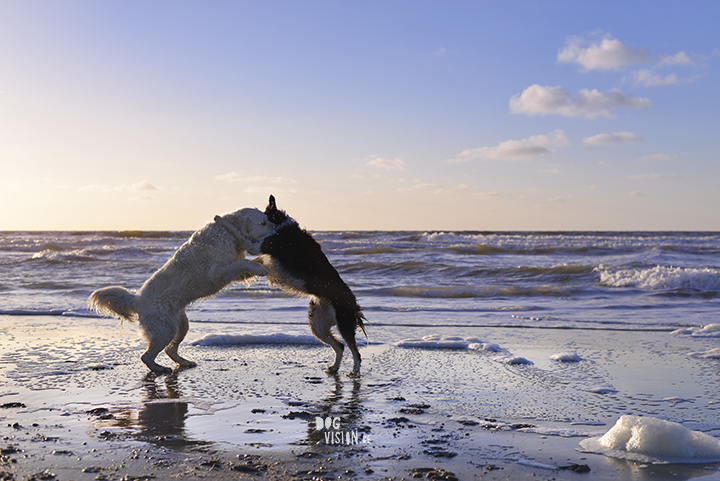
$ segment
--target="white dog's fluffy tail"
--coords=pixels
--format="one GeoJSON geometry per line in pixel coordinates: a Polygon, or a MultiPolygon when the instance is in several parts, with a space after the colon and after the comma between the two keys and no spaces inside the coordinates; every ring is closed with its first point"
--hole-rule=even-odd
{"type": "Polygon", "coordinates": [[[137,296],[125,288],[120,286],[113,286],[96,290],[90,296],[88,300],[88,306],[99,313],[106,315],[116,315],[129,321],[133,321],[137,313],[136,302],[137,296]]]}

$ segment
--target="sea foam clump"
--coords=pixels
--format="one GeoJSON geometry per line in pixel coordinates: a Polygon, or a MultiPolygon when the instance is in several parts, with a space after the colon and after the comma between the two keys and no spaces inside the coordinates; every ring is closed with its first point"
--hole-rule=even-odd
{"type": "Polygon", "coordinates": [[[466,337],[468,338],[432,334],[424,336],[420,339],[405,339],[394,344],[398,347],[409,348],[440,349],[461,350],[467,350],[471,344],[480,342],[480,339],[473,337],[466,337]]]}
{"type": "Polygon", "coordinates": [[[716,359],[720,360],[720,348],[716,348],[705,351],[693,352],[688,354],[688,356],[698,359],[716,359]]]}
{"type": "Polygon", "coordinates": [[[579,362],[584,359],[576,353],[565,352],[550,356],[550,359],[560,362],[571,363],[575,362],[579,362]]]}
{"type": "Polygon", "coordinates": [[[580,445],[587,451],[600,453],[612,457],[652,463],[697,463],[720,462],[720,440],[707,434],[697,431],[693,431],[680,424],[655,418],[623,415],[609,431],[601,437],[581,441],[580,445]]]}
{"type": "Polygon", "coordinates": [[[498,345],[493,343],[483,342],[474,342],[468,345],[468,349],[477,351],[488,352],[495,352],[493,353],[502,352],[506,351],[498,345]]]}
{"type": "Polygon", "coordinates": [[[702,337],[712,338],[713,337],[720,337],[720,324],[710,324],[703,327],[692,327],[680,329],[671,332],[672,335],[679,336],[702,337]]]}
{"type": "Polygon", "coordinates": [[[459,337],[434,334],[425,336],[420,339],[406,339],[395,343],[395,346],[403,348],[437,349],[458,350],[468,350],[472,351],[499,354],[491,358],[495,361],[510,365],[532,365],[533,362],[525,358],[517,356],[513,356],[510,352],[495,344],[481,341],[478,337],[459,337]]]}

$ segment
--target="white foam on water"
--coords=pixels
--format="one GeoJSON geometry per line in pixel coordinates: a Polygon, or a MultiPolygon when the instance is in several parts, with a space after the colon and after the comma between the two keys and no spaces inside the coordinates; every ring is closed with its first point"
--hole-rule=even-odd
{"type": "Polygon", "coordinates": [[[496,352],[505,352],[505,350],[498,345],[493,343],[481,342],[475,342],[477,343],[472,343],[468,345],[468,349],[477,351],[498,353],[496,352]]]}
{"type": "Polygon", "coordinates": [[[533,468],[545,469],[550,470],[555,470],[559,469],[555,466],[542,463],[532,460],[525,458],[519,458],[517,461],[518,464],[526,466],[533,468]]]}
{"type": "Polygon", "coordinates": [[[529,427],[516,430],[519,431],[538,434],[546,436],[568,437],[588,437],[593,435],[594,431],[578,429],[563,428],[541,427],[529,427]]]}
{"type": "Polygon", "coordinates": [[[715,348],[706,351],[692,352],[687,355],[694,358],[705,359],[716,359],[720,360],[720,348],[715,348]]]}
{"type": "Polygon", "coordinates": [[[659,399],[659,401],[668,402],[673,404],[674,405],[687,402],[690,403],[694,402],[694,400],[690,399],[675,396],[671,397],[667,397],[659,399]]]}
{"type": "Polygon", "coordinates": [[[595,386],[588,389],[588,392],[591,392],[597,394],[602,394],[600,395],[616,393],[619,391],[612,387],[604,386],[595,386]]]}
{"type": "Polygon", "coordinates": [[[696,337],[709,338],[720,337],[720,324],[710,324],[702,327],[698,326],[686,328],[676,330],[671,332],[672,335],[677,336],[683,336],[696,337]]]}
{"type": "Polygon", "coordinates": [[[229,346],[259,344],[294,345],[321,345],[321,341],[310,335],[296,335],[284,333],[268,333],[246,334],[210,334],[206,335],[201,338],[190,343],[190,345],[197,346],[229,346]]]}
{"type": "Polygon", "coordinates": [[[506,356],[499,356],[494,359],[505,364],[512,365],[531,365],[535,363],[523,357],[517,356],[513,356],[510,355],[506,356]]]}
{"type": "Polygon", "coordinates": [[[395,346],[405,348],[440,349],[461,350],[465,350],[469,349],[471,344],[478,344],[482,341],[475,337],[460,337],[435,334],[431,334],[418,339],[406,339],[395,343],[395,346]]]}
{"type": "Polygon", "coordinates": [[[496,344],[484,342],[476,337],[465,337],[449,336],[437,334],[431,334],[418,339],[407,339],[394,343],[395,347],[406,348],[431,349],[460,350],[467,350],[499,354],[492,357],[493,360],[508,365],[531,365],[535,363],[523,357],[515,356],[507,350],[496,344]]]}
{"type": "Polygon", "coordinates": [[[585,360],[576,353],[564,352],[562,353],[555,354],[551,356],[550,355],[550,359],[560,362],[570,363],[579,362],[585,360]]]}
{"type": "Polygon", "coordinates": [[[698,431],[693,431],[680,424],[656,418],[623,415],[611,429],[603,436],[581,441],[580,445],[584,450],[612,457],[650,463],[697,463],[720,462],[720,439],[698,431]]]}

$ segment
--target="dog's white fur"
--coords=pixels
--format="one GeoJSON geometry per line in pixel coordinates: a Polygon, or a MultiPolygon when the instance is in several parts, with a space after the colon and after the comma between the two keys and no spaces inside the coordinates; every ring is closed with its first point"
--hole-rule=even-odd
{"type": "Polygon", "coordinates": [[[135,295],[121,286],[101,288],[92,293],[88,301],[89,306],[99,312],[108,315],[114,314],[131,321],[136,319],[148,346],[141,359],[153,372],[163,373],[171,370],[156,363],[155,358],[162,350],[181,367],[193,367],[195,363],[181,357],[177,351],[188,330],[188,319],[185,312],[186,306],[195,300],[216,294],[231,282],[245,280],[254,276],[265,276],[267,272],[261,264],[243,258],[246,252],[255,255],[260,254],[262,239],[273,232],[275,227],[259,209],[245,208],[223,216],[223,223],[212,222],[196,232],[179,248],[171,259],[148,279],[135,295]],[[232,226],[234,230],[230,233],[224,223],[232,226]]]}

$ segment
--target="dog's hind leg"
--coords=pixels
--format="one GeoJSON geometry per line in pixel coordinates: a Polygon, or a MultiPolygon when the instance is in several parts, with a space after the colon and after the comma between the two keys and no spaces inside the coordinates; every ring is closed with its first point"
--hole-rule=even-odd
{"type": "Polygon", "coordinates": [[[185,359],[178,354],[178,349],[179,345],[185,337],[188,331],[189,323],[186,313],[183,310],[179,315],[179,328],[177,334],[167,347],[165,347],[165,353],[181,367],[194,367],[197,365],[195,362],[185,359]]]}
{"type": "Polygon", "coordinates": [[[331,331],[332,326],[336,324],[335,317],[335,310],[329,301],[322,299],[311,299],[309,307],[309,318],[311,330],[314,336],[324,343],[330,346],[335,353],[335,359],[334,364],[326,368],[326,372],[331,373],[336,373],[339,369],[342,359],[344,347],[334,336],[331,331]]]}
{"type": "Polygon", "coordinates": [[[353,331],[352,336],[343,335],[343,338],[350,350],[352,354],[354,362],[354,367],[350,374],[352,376],[356,376],[360,374],[361,358],[357,345],[354,333],[353,331]]]}
{"type": "Polygon", "coordinates": [[[356,321],[357,311],[351,307],[340,305],[334,308],[338,329],[345,343],[350,350],[353,356],[354,364],[353,371],[349,374],[352,376],[360,375],[361,357],[356,341],[356,321]]]}
{"type": "Polygon", "coordinates": [[[153,372],[161,374],[167,374],[172,372],[172,369],[163,366],[156,363],[155,359],[165,346],[163,342],[153,339],[154,340],[149,340],[147,349],[141,357],[142,362],[153,372]]]}
{"type": "Polygon", "coordinates": [[[160,352],[171,343],[176,334],[176,327],[171,321],[161,314],[157,313],[147,316],[140,315],[139,324],[148,346],[146,351],[141,357],[142,362],[151,370],[156,373],[172,373],[171,369],[155,363],[155,359],[160,352]]]}

